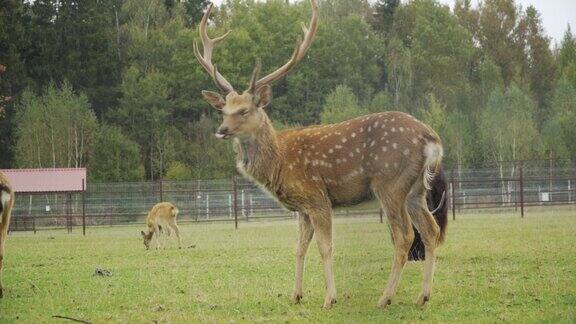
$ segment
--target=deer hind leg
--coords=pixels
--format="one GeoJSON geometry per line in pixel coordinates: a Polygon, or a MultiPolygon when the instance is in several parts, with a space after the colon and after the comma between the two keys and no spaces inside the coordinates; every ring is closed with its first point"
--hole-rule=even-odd
{"type": "Polygon", "coordinates": [[[412,222],[421,235],[425,250],[425,257],[423,275],[423,282],[422,291],[417,300],[417,304],[424,305],[430,298],[434,272],[435,260],[435,250],[438,244],[438,240],[440,236],[440,229],[433,216],[428,209],[426,201],[425,190],[423,186],[417,185],[418,187],[410,194],[407,205],[412,222]]]}
{"type": "Polygon", "coordinates": [[[332,212],[330,207],[321,208],[313,210],[308,213],[312,224],[323,263],[326,288],[325,300],[323,306],[326,309],[330,309],[335,302],[336,304],[336,288],[333,274],[332,255],[333,251],[332,232],[332,212]]]}
{"type": "Polygon", "coordinates": [[[409,250],[414,238],[414,233],[405,204],[406,194],[395,195],[381,191],[375,190],[375,194],[379,197],[382,207],[386,212],[390,228],[392,239],[394,246],[394,256],[392,266],[387,285],[383,294],[378,303],[378,307],[383,308],[391,304],[391,301],[395,294],[404,266],[407,262],[409,250]]]}
{"type": "Polygon", "coordinates": [[[171,227],[175,234],[178,240],[178,245],[180,249],[181,247],[181,241],[179,228],[177,224],[175,219],[172,219],[170,222],[169,227],[171,227]]]}
{"type": "Polygon", "coordinates": [[[169,248],[170,244],[170,238],[172,234],[172,231],[169,224],[164,223],[162,226],[162,239],[163,243],[162,244],[164,248],[164,249],[169,248]]]}
{"type": "Polygon", "coordinates": [[[295,284],[294,290],[292,296],[292,301],[295,303],[299,303],[303,295],[303,277],[305,258],[310,242],[314,234],[314,229],[308,215],[304,213],[299,213],[299,234],[296,253],[296,261],[295,284]]]}

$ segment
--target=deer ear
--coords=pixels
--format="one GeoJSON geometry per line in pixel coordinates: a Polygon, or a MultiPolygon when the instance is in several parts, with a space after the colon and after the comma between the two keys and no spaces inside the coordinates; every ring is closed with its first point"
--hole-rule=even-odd
{"type": "Polygon", "coordinates": [[[270,102],[272,98],[272,96],[271,87],[268,85],[264,85],[256,90],[256,106],[259,108],[263,108],[267,106],[270,102]]]}
{"type": "Polygon", "coordinates": [[[208,91],[202,90],[202,94],[205,100],[209,103],[215,108],[219,110],[223,108],[225,104],[225,100],[224,99],[219,93],[208,91]]]}

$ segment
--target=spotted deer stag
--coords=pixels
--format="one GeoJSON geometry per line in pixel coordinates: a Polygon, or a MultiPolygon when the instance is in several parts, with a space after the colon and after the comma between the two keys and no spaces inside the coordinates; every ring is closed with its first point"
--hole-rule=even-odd
{"type": "Polygon", "coordinates": [[[4,289],[3,287],[2,276],[3,262],[5,251],[5,246],[8,233],[9,225],[11,216],[11,212],[14,202],[15,197],[10,184],[8,180],[2,172],[0,172],[0,216],[1,214],[0,223],[0,298],[2,298],[4,289]]]}
{"type": "Polygon", "coordinates": [[[265,110],[271,100],[271,83],[286,75],[303,59],[315,36],[318,26],[318,5],[316,0],[311,0],[312,14],[309,26],[303,25],[304,36],[297,44],[288,62],[267,76],[258,79],[260,65],[257,61],[247,91],[237,93],[212,62],[214,46],[224,39],[228,34],[212,39],[206,34],[207,22],[212,6],[207,9],[198,27],[204,52],[194,43],[194,51],[198,61],[211,77],[222,93],[202,91],[203,98],[221,112],[223,120],[216,133],[219,139],[233,138],[238,170],[263,187],[287,209],[299,212],[299,235],[296,256],[296,278],[292,299],[296,304],[301,300],[303,292],[302,282],[305,256],[311,239],[315,235],[323,263],[326,288],[324,308],[330,308],[337,299],[333,273],[332,207],[351,205],[376,197],[385,211],[389,222],[395,252],[391,273],[379,306],[384,308],[391,303],[411,246],[415,238],[414,227],[423,240],[425,256],[423,289],[416,303],[425,304],[430,297],[435,258],[435,249],[443,241],[444,233],[427,207],[426,192],[441,163],[443,148],[439,137],[434,131],[408,114],[397,112],[384,112],[360,117],[336,124],[305,127],[278,132],[274,128],[265,110]]]}

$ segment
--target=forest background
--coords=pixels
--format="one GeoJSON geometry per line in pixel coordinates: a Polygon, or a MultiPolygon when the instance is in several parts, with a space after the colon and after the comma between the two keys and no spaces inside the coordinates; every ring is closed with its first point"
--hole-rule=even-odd
{"type": "MultiPolygon", "coordinates": [[[[449,169],[501,167],[509,160],[554,160],[557,165],[573,165],[576,161],[576,39],[568,25],[561,43],[553,45],[544,31],[540,14],[534,7],[521,8],[514,0],[487,0],[475,7],[467,0],[458,0],[452,9],[432,0],[381,0],[373,3],[362,0],[319,0],[321,20],[317,36],[305,59],[285,78],[273,85],[273,102],[267,109],[278,128],[334,122],[373,112],[399,110],[415,115],[438,131],[446,147],[445,165],[449,169]]],[[[200,90],[216,88],[193,56],[192,44],[198,37],[196,26],[209,2],[201,0],[0,0],[0,168],[87,167],[91,181],[186,180],[230,177],[236,171],[230,142],[217,140],[213,134],[220,116],[201,99],[200,90]]],[[[262,59],[264,74],[288,61],[300,31],[300,23],[309,21],[310,5],[307,1],[292,3],[282,0],[270,0],[264,3],[247,0],[229,0],[215,8],[209,33],[218,36],[231,28],[232,33],[215,51],[214,62],[237,89],[244,89],[257,58],[262,59]]]]}

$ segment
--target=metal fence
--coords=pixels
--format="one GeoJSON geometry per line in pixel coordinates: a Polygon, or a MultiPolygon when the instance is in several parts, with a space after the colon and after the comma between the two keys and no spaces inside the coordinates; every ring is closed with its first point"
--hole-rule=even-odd
{"type": "Polygon", "coordinates": [[[523,217],[525,208],[535,206],[567,205],[575,203],[576,195],[576,168],[551,168],[511,166],[505,169],[468,170],[459,172],[453,170],[448,172],[449,186],[449,201],[454,219],[457,212],[471,209],[512,208],[519,211],[523,217]]]}
{"type": "MultiPolygon", "coordinates": [[[[18,194],[13,212],[11,230],[39,230],[49,228],[66,228],[71,231],[78,226],[109,226],[134,223],[143,223],[148,210],[156,203],[162,201],[170,201],[180,208],[179,222],[232,221],[237,225],[239,221],[248,221],[266,218],[277,219],[296,216],[295,214],[282,209],[277,202],[257,186],[242,178],[235,177],[231,179],[211,180],[145,182],[123,183],[88,183],[86,192],[63,194],[46,193],[42,194],[18,194]]],[[[467,210],[497,208],[518,210],[520,215],[524,214],[524,209],[533,206],[574,204],[576,197],[576,168],[541,168],[514,167],[509,169],[460,170],[447,172],[449,183],[448,202],[452,210],[452,217],[467,210]]],[[[370,203],[356,208],[336,210],[336,216],[370,215],[375,217],[382,216],[377,203],[370,203]]]]}

